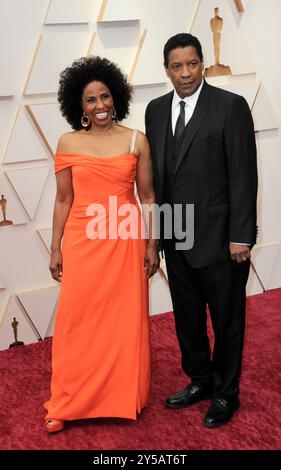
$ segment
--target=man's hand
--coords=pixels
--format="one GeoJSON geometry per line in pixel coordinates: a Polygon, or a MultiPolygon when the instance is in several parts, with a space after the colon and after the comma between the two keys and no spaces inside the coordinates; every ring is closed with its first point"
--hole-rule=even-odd
{"type": "Polygon", "coordinates": [[[239,263],[246,261],[251,257],[250,249],[249,245],[242,245],[231,243],[229,243],[229,247],[231,259],[236,262],[239,263]]]}

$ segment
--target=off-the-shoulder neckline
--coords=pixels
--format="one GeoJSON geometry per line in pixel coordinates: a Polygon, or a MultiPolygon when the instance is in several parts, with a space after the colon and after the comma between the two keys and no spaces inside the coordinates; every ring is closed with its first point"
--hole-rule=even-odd
{"type": "Polygon", "coordinates": [[[89,155],[76,153],[70,153],[56,152],[55,155],[70,156],[77,156],[95,159],[104,160],[113,159],[122,157],[127,156],[133,156],[137,158],[137,155],[133,153],[123,154],[110,156],[106,157],[102,157],[93,155],[89,155]]]}

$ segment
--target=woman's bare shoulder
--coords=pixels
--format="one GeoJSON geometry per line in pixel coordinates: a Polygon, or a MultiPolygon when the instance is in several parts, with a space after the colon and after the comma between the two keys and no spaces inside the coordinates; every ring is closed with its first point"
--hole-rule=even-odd
{"type": "Polygon", "coordinates": [[[61,135],[58,142],[57,149],[57,153],[71,153],[72,150],[73,152],[73,146],[79,139],[80,135],[79,131],[71,131],[61,135]]]}
{"type": "Polygon", "coordinates": [[[132,136],[133,132],[137,131],[137,140],[139,140],[143,142],[147,140],[146,136],[141,130],[134,128],[132,128],[118,124],[119,132],[130,137],[132,136]]]}
{"type": "Polygon", "coordinates": [[[147,137],[146,137],[145,133],[140,130],[137,129],[137,139],[142,142],[146,142],[147,141],[147,137]]]}

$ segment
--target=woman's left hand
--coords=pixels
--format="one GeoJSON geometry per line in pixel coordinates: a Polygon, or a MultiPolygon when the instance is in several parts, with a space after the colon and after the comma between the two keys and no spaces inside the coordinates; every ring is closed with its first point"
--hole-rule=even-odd
{"type": "Polygon", "coordinates": [[[160,261],[158,249],[158,247],[153,245],[148,244],[146,250],[146,252],[144,260],[144,268],[149,278],[153,276],[157,271],[159,269],[160,261]]]}

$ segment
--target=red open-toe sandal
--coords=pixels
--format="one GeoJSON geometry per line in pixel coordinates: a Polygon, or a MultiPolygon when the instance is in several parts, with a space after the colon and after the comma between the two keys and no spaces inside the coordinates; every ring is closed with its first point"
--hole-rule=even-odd
{"type": "Polygon", "coordinates": [[[49,433],[52,433],[60,431],[64,428],[64,421],[62,420],[47,418],[46,419],[45,424],[46,428],[49,433]]]}

